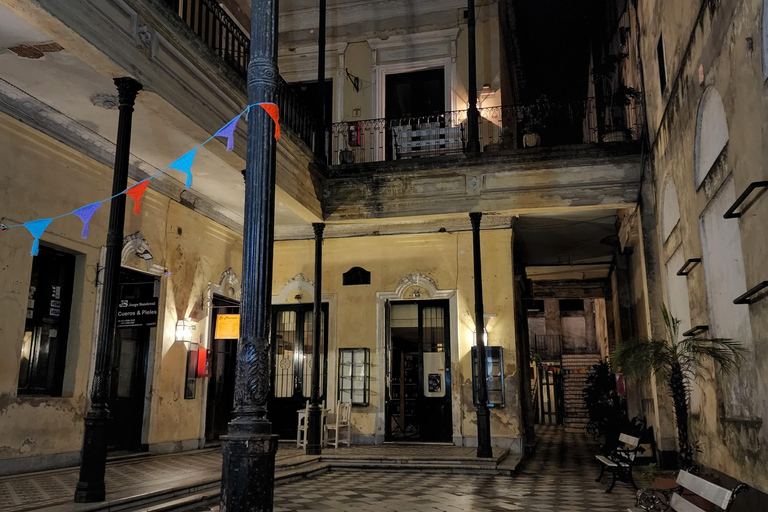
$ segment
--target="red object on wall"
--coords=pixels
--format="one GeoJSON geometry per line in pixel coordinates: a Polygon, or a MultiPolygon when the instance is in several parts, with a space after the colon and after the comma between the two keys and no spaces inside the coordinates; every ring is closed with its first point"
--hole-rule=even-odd
{"type": "Polygon", "coordinates": [[[361,122],[348,122],[347,143],[349,147],[360,147],[362,144],[362,137],[361,122]]]}
{"type": "Polygon", "coordinates": [[[202,349],[198,349],[197,378],[206,377],[211,377],[212,375],[211,363],[212,353],[211,349],[202,349]]]}

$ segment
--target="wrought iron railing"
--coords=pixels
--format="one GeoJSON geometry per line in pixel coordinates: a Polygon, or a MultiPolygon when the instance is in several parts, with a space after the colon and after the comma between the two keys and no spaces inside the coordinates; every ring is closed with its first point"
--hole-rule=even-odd
{"type": "MultiPolygon", "coordinates": [[[[610,98],[599,101],[594,97],[585,100],[557,103],[487,107],[479,109],[478,131],[481,151],[486,152],[540,145],[547,146],[633,140],[637,140],[642,134],[641,101],[632,98],[621,106],[622,116],[615,117],[612,121],[604,120],[610,98]]],[[[460,110],[426,116],[389,119],[384,118],[336,123],[331,126],[331,164],[363,163],[462,153],[466,148],[466,136],[467,110],[460,110]]]]}
{"type": "MultiPolygon", "coordinates": [[[[214,0],[162,0],[166,5],[181,18],[194,33],[241,77],[246,80],[250,53],[250,38],[214,0]]],[[[314,149],[314,139],[315,113],[309,108],[280,76],[276,95],[280,112],[281,124],[291,129],[310,149],[314,149]]]]}
{"type": "Polygon", "coordinates": [[[542,335],[536,334],[534,338],[534,345],[533,350],[537,355],[541,361],[551,362],[552,361],[558,361],[561,359],[563,351],[563,337],[560,335],[542,335]]]}

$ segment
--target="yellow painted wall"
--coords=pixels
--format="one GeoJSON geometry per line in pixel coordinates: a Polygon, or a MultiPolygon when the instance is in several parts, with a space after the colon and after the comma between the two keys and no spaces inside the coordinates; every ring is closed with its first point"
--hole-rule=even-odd
{"type": "MultiPolygon", "coordinates": [[[[371,435],[375,434],[375,414],[379,413],[378,405],[379,395],[384,389],[384,383],[376,381],[376,365],[384,361],[383,354],[376,353],[377,339],[376,292],[394,292],[402,278],[417,270],[434,281],[439,290],[458,290],[459,361],[452,369],[452,379],[461,383],[461,432],[464,437],[476,437],[475,417],[471,397],[470,347],[473,343],[474,319],[474,292],[471,232],[462,232],[338,239],[327,239],[323,246],[323,293],[336,296],[338,309],[329,313],[337,322],[337,339],[328,339],[331,352],[343,347],[367,347],[371,349],[372,368],[371,406],[353,408],[352,420],[355,434],[371,435]],[[371,285],[342,286],[342,274],[355,266],[360,266],[371,272],[371,285]]],[[[512,230],[482,231],[482,251],[485,311],[499,315],[489,338],[489,344],[504,346],[505,369],[507,389],[506,408],[492,411],[492,435],[507,438],[520,438],[518,422],[517,383],[515,357],[512,251],[512,230]]],[[[309,278],[313,275],[314,241],[287,241],[276,243],[273,285],[273,294],[278,295],[285,285],[299,273],[309,278]]],[[[329,368],[330,377],[335,379],[335,368],[329,368]]],[[[312,297],[304,297],[302,301],[310,301],[312,297]]]]}
{"type": "MultiPolygon", "coordinates": [[[[73,452],[81,449],[88,379],[90,373],[96,292],[96,270],[101,246],[105,243],[109,206],[105,204],[91,220],[89,239],[80,239],[82,224],[75,216],[53,221],[41,241],[78,253],[72,316],[68,345],[63,397],[16,396],[21,345],[32,260],[30,253],[32,236],[23,228],[11,229],[0,233],[0,459],[73,452]]],[[[160,315],[158,321],[154,368],[147,369],[152,373],[150,422],[142,441],[151,445],[170,441],[195,440],[199,437],[202,408],[202,380],[198,379],[196,400],[183,400],[186,353],[183,344],[173,343],[175,321],[180,317],[202,318],[202,298],[209,280],[217,283],[222,272],[231,267],[240,273],[242,248],[241,237],[164,196],[148,190],[142,202],[141,215],[133,216],[133,200],[128,199],[125,235],[140,231],[149,243],[155,262],[171,271],[171,275],[161,278],[160,315]]],[[[0,217],[3,223],[11,224],[59,214],[110,195],[112,170],[97,163],[9,117],[0,114],[0,152],[4,160],[0,180],[0,217]]],[[[128,266],[146,270],[145,262],[136,257],[128,266]]]]}

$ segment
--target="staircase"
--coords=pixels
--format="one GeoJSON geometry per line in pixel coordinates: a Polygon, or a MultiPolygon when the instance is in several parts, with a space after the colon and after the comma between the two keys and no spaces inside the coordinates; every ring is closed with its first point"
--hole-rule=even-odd
{"type": "MultiPolygon", "coordinates": [[[[563,384],[564,390],[564,401],[565,411],[564,424],[566,432],[581,433],[585,432],[586,426],[588,422],[588,413],[583,400],[582,392],[586,384],[589,373],[569,373],[565,372],[563,384]]],[[[565,370],[575,370],[591,366],[599,362],[600,358],[600,354],[589,354],[569,355],[563,354],[562,359],[562,368],[565,370]]]]}

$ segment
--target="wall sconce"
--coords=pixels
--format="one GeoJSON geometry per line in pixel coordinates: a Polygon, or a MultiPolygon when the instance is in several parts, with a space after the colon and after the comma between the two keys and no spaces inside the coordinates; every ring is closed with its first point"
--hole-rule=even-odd
{"type": "Polygon", "coordinates": [[[492,331],[493,328],[497,319],[498,314],[489,313],[485,313],[484,316],[484,321],[485,331],[488,332],[492,331]]]}
{"type": "Polygon", "coordinates": [[[175,342],[183,342],[186,344],[189,349],[189,345],[192,341],[193,332],[195,329],[190,318],[177,320],[175,334],[175,342]]]}
{"type": "Polygon", "coordinates": [[[491,98],[495,96],[495,92],[488,83],[484,83],[481,91],[479,91],[478,96],[479,103],[482,104],[486,99],[491,98]]]}

